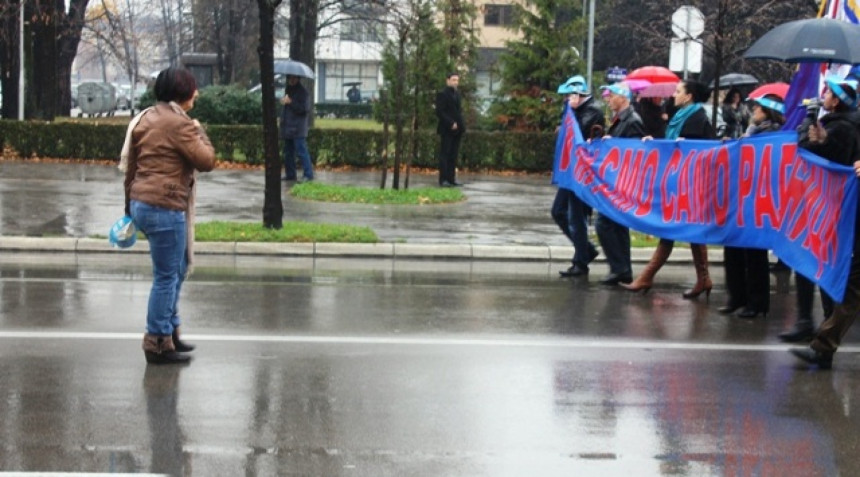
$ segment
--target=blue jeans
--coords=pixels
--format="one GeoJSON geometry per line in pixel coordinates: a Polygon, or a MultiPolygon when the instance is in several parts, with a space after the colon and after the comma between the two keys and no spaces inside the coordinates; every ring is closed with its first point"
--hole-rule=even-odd
{"type": "Polygon", "coordinates": [[[157,335],[171,335],[174,329],[180,325],[178,314],[178,301],[187,266],[186,244],[186,220],[185,211],[176,211],[149,205],[133,199],[130,204],[131,214],[136,227],[146,235],[149,243],[153,269],[153,282],[149,298],[147,314],[147,333],[157,335]]]}
{"type": "Polygon", "coordinates": [[[284,152],[285,177],[289,180],[294,180],[297,178],[296,159],[297,155],[302,163],[303,175],[305,179],[312,180],[314,176],[313,168],[310,155],[307,147],[306,138],[285,139],[284,152]]]}

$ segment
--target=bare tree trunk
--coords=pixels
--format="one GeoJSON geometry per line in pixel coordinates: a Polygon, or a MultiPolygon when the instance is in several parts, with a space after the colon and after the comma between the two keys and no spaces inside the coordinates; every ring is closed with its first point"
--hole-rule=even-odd
{"type": "MultiPolygon", "coordinates": [[[[317,28],[319,12],[319,0],[290,0],[290,14],[289,21],[290,39],[289,54],[291,59],[303,62],[315,70],[315,47],[317,36],[317,28]]],[[[310,95],[311,105],[309,124],[311,128],[314,122],[315,86],[315,80],[306,80],[308,91],[310,95]]]]}
{"type": "Polygon", "coordinates": [[[400,171],[402,156],[404,149],[404,144],[403,132],[405,119],[404,104],[404,99],[405,93],[404,89],[406,72],[405,46],[408,34],[408,28],[402,28],[398,40],[398,61],[397,80],[393,86],[394,94],[393,93],[395,121],[395,152],[392,188],[396,190],[400,189],[400,171]]]}
{"type": "Polygon", "coordinates": [[[0,46],[0,86],[6,98],[2,105],[2,117],[8,119],[15,119],[18,115],[19,63],[19,18],[18,9],[20,4],[9,2],[0,6],[0,46]]]}
{"type": "Polygon", "coordinates": [[[382,148],[380,156],[380,168],[382,172],[381,177],[380,189],[385,189],[387,180],[388,157],[389,141],[390,109],[388,100],[389,100],[387,91],[384,90],[380,92],[380,99],[383,110],[382,114],[383,120],[382,148]]]}
{"type": "Polygon", "coordinates": [[[281,201],[281,183],[280,179],[281,165],[279,154],[274,83],[274,14],[282,0],[257,0],[260,19],[260,40],[258,50],[261,74],[263,121],[263,133],[265,164],[265,192],[263,212],[263,223],[264,227],[275,229],[281,229],[283,225],[283,205],[281,201]]]}

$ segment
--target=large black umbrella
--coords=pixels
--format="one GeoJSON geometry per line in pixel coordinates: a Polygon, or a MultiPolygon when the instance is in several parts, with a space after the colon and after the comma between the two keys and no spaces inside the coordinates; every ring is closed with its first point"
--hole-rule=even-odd
{"type": "Polygon", "coordinates": [[[274,60],[274,71],[276,74],[280,74],[303,77],[313,79],[315,78],[313,70],[304,63],[293,60],[288,59],[284,60],[274,60]]]}
{"type": "Polygon", "coordinates": [[[855,64],[860,62],[860,26],[848,22],[826,18],[816,18],[789,22],[778,26],[768,32],[753,44],[743,55],[748,58],[774,59],[793,63],[812,62],[855,64]]]}
{"type": "MultiPolygon", "coordinates": [[[[758,84],[759,80],[752,75],[740,73],[730,73],[720,77],[720,89],[726,89],[737,86],[749,86],[758,84]]],[[[714,88],[715,84],[715,80],[710,83],[710,88],[714,88]]]]}

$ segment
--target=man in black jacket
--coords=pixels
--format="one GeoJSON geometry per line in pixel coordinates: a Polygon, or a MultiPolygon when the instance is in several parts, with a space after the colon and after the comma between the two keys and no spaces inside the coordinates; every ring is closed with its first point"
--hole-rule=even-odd
{"type": "MultiPolygon", "coordinates": [[[[587,276],[589,270],[588,265],[597,257],[598,251],[594,244],[588,239],[587,228],[587,219],[591,209],[569,189],[559,188],[551,209],[551,215],[556,223],[571,241],[574,247],[574,255],[572,259],[572,265],[567,269],[558,272],[563,277],[587,276]]],[[[581,75],[576,75],[567,80],[559,89],[568,94],[567,101],[573,111],[585,139],[602,136],[605,118],[602,110],[594,104],[593,98],[590,94],[586,81],[581,75]]]]}
{"type": "MultiPolygon", "coordinates": [[[[600,282],[607,285],[616,285],[620,283],[630,283],[632,279],[630,240],[629,229],[600,214],[597,219],[595,226],[599,241],[610,268],[610,273],[600,282]]],[[[619,83],[601,88],[608,94],[608,105],[613,114],[608,132],[606,137],[633,138],[640,138],[646,135],[642,120],[631,105],[632,94],[629,88],[623,83],[619,83]]]]}
{"type": "MultiPolygon", "coordinates": [[[[860,177],[860,138],[856,124],[851,120],[858,105],[857,81],[829,78],[824,81],[826,86],[820,106],[828,113],[819,119],[811,118],[800,126],[798,145],[828,160],[853,167],[857,176],[860,177]]],[[[833,356],[841,343],[841,341],[860,313],[860,235],[856,232],[860,224],[860,208],[858,208],[855,224],[853,251],[848,279],[842,303],[836,304],[831,315],[821,324],[808,348],[794,348],[789,350],[798,358],[821,369],[831,369],[833,356]]]]}
{"type": "Polygon", "coordinates": [[[437,132],[441,137],[441,144],[439,156],[439,183],[441,187],[461,186],[456,180],[456,161],[458,157],[460,142],[465,129],[461,106],[461,98],[457,89],[459,84],[459,75],[455,73],[449,73],[446,80],[446,88],[437,93],[435,101],[435,110],[438,120],[437,132]]]}

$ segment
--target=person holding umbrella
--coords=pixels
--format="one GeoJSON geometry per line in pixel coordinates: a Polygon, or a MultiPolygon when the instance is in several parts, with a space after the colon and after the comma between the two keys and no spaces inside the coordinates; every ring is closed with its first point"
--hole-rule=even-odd
{"type": "MultiPolygon", "coordinates": [[[[829,77],[824,80],[826,85],[820,106],[828,113],[818,120],[811,113],[799,128],[799,146],[827,159],[841,164],[853,166],[858,177],[860,177],[860,141],[856,124],[850,119],[858,105],[857,81],[843,79],[836,77],[829,77]]],[[[809,348],[794,348],[789,351],[804,362],[814,365],[821,369],[831,369],[833,357],[845,335],[860,312],[860,234],[854,234],[853,255],[843,302],[835,305],[832,315],[823,322],[815,334],[809,348]]],[[[860,208],[855,223],[860,222],[860,208]]]]}
{"type": "Polygon", "coordinates": [[[281,101],[283,105],[281,114],[280,131],[281,136],[284,141],[284,157],[285,173],[284,180],[291,181],[297,181],[296,156],[298,156],[302,163],[304,181],[312,181],[314,177],[313,167],[306,140],[309,128],[308,121],[311,104],[308,92],[300,82],[299,76],[288,74],[285,94],[281,101]]]}
{"type": "MultiPolygon", "coordinates": [[[[715,139],[715,132],[701,104],[708,99],[710,93],[707,85],[691,80],[684,80],[677,85],[673,98],[674,104],[678,109],[672,117],[666,129],[666,139],[715,139]]],[[[659,270],[667,261],[673,249],[674,240],[660,239],[657,247],[649,262],[639,276],[630,284],[620,283],[621,286],[630,291],[641,291],[646,292],[653,286],[653,278],[659,270]]],[[[712,285],[708,270],[707,249],[704,244],[690,244],[697,276],[697,281],[693,288],[684,292],[682,296],[687,299],[695,298],[704,293],[709,297],[712,285]]],[[[654,139],[647,136],[643,139],[654,139]]]]}

